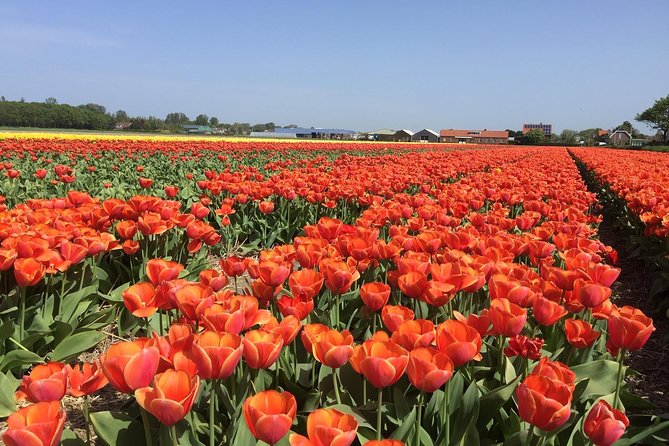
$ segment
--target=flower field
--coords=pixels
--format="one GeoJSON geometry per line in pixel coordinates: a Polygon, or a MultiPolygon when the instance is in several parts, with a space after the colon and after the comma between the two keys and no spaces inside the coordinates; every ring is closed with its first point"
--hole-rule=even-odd
{"type": "MultiPolygon", "coordinates": [[[[172,139],[52,138],[0,138],[0,417],[8,417],[2,439],[7,445],[254,445],[331,446],[364,445],[662,445],[669,440],[669,422],[647,412],[653,405],[629,390],[624,378],[635,373],[624,364],[627,357],[645,345],[655,329],[652,319],[637,308],[618,304],[611,288],[619,275],[616,250],[598,240],[601,205],[588,189],[568,149],[549,147],[462,146],[380,143],[244,141],[172,139]]],[[[669,226],[668,156],[584,148],[571,152],[609,186],[646,225],[647,235],[666,239],[669,226]]]]}

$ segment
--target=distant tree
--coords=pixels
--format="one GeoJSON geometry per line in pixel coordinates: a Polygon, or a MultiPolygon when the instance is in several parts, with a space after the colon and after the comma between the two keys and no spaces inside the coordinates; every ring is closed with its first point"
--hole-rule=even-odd
{"type": "Polygon", "coordinates": [[[560,133],[559,138],[560,143],[567,145],[576,144],[577,140],[578,133],[574,130],[569,129],[565,129],[560,133]]]}
{"type": "Polygon", "coordinates": [[[176,112],[174,113],[170,113],[166,116],[165,121],[166,124],[179,125],[187,124],[190,120],[186,114],[180,112],[176,112]]]}
{"type": "Polygon", "coordinates": [[[199,125],[204,126],[208,125],[209,121],[209,117],[205,114],[199,114],[194,121],[195,125],[199,125]]]}
{"type": "Polygon", "coordinates": [[[509,135],[509,137],[514,137],[514,138],[523,136],[522,135],[522,131],[515,131],[510,129],[506,129],[509,135]]]}
{"type": "Polygon", "coordinates": [[[298,125],[294,124],[290,124],[283,127],[284,128],[298,128],[298,125]]]}
{"type": "Polygon", "coordinates": [[[113,120],[115,123],[124,122],[128,122],[130,119],[129,115],[123,110],[117,110],[112,116],[113,120]]]}
{"type": "Polygon", "coordinates": [[[219,121],[217,117],[212,116],[212,117],[209,118],[209,123],[211,127],[217,127],[219,123],[219,121]]]}
{"type": "Polygon", "coordinates": [[[538,145],[543,143],[545,138],[543,130],[539,129],[533,129],[525,134],[522,138],[522,143],[529,145],[538,145]]]}
{"type": "Polygon", "coordinates": [[[6,100],[5,96],[3,95],[4,96],[0,96],[0,102],[5,102],[6,100]]]}
{"type": "Polygon", "coordinates": [[[56,98],[54,97],[49,97],[45,99],[44,103],[47,104],[54,105],[58,103],[56,98]]]}
{"type": "Polygon", "coordinates": [[[652,128],[661,132],[663,137],[663,141],[667,141],[669,130],[669,95],[666,96],[655,101],[654,105],[642,112],[636,115],[635,119],[648,125],[652,128]]]}
{"type": "Polygon", "coordinates": [[[78,107],[80,108],[87,109],[97,113],[106,114],[106,108],[105,106],[93,103],[89,103],[87,104],[83,104],[78,107]]]}
{"type": "Polygon", "coordinates": [[[24,103],[25,103],[25,98],[23,97],[21,97],[19,102],[24,103]]]}

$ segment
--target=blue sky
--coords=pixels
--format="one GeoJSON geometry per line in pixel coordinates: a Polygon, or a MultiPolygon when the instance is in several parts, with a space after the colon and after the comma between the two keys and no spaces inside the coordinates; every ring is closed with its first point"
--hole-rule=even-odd
{"type": "Polygon", "coordinates": [[[566,128],[610,127],[629,119],[669,92],[669,42],[667,34],[668,0],[508,1],[284,1],[188,2],[116,1],[112,2],[1,0],[0,5],[0,96],[39,102],[52,95],[62,103],[101,103],[111,111],[122,108],[132,115],[157,115],[180,111],[194,118],[199,112],[218,117],[223,122],[267,122],[371,130],[379,128],[458,128],[519,129],[523,122],[550,122],[556,131],[566,128]]]}

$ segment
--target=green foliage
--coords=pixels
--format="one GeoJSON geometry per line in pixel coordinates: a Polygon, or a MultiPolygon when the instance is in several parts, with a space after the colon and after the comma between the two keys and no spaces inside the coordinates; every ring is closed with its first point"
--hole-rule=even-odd
{"type": "Polygon", "coordinates": [[[656,100],[653,106],[636,115],[635,119],[640,122],[644,122],[654,129],[661,131],[666,142],[667,138],[667,135],[669,131],[669,94],[668,96],[656,100]]]}
{"type": "Polygon", "coordinates": [[[545,139],[544,132],[540,129],[534,129],[526,133],[522,138],[522,143],[529,145],[539,145],[543,143],[545,139]]]}
{"type": "Polygon", "coordinates": [[[6,101],[0,102],[0,126],[50,128],[64,128],[98,130],[102,130],[110,128],[112,121],[111,116],[102,111],[104,107],[92,104],[76,107],[67,104],[27,102],[6,101]]]}

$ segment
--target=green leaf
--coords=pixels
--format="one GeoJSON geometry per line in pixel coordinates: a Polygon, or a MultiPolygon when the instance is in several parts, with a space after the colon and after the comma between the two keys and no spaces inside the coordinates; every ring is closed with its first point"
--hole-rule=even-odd
{"type": "Polygon", "coordinates": [[[8,416],[16,410],[16,404],[14,394],[19,384],[14,380],[9,378],[6,374],[0,373],[0,418],[4,418],[8,416]]]}
{"type": "Polygon", "coordinates": [[[122,412],[117,412],[106,411],[91,413],[90,417],[93,427],[99,438],[103,440],[107,445],[112,446],[122,445],[137,446],[145,445],[145,439],[143,426],[127,414],[122,412]]]}
{"type": "Polygon", "coordinates": [[[42,357],[32,352],[24,350],[13,350],[6,354],[0,367],[0,371],[5,371],[17,366],[22,365],[30,365],[43,362],[42,357]]]}
{"type": "Polygon", "coordinates": [[[414,407],[408,415],[404,419],[399,427],[393,432],[389,438],[399,440],[406,441],[409,433],[415,424],[416,418],[416,408],[414,407]]]}
{"type": "Polygon", "coordinates": [[[61,441],[60,446],[86,446],[86,443],[75,434],[72,430],[68,429],[64,429],[61,437],[61,441]]]}
{"type": "Polygon", "coordinates": [[[106,335],[97,331],[87,330],[75,334],[67,338],[54,349],[50,359],[53,361],[65,361],[76,357],[93,347],[106,338],[106,335]]]}
{"type": "MultiPolygon", "coordinates": [[[[468,437],[472,438],[472,433],[467,434],[472,429],[476,432],[476,423],[478,418],[480,405],[479,392],[476,382],[473,381],[469,386],[462,397],[462,403],[455,422],[451,431],[451,443],[456,440],[460,445],[468,437]]],[[[469,445],[474,443],[465,443],[469,445]]]]}
{"type": "Polygon", "coordinates": [[[516,388],[519,383],[522,376],[519,376],[505,386],[499,387],[482,396],[480,400],[480,407],[478,423],[479,427],[480,427],[486,424],[511,397],[516,388]]]}
{"type": "Polygon", "coordinates": [[[607,395],[615,391],[617,379],[618,363],[614,361],[601,359],[592,362],[571,367],[571,369],[576,375],[577,382],[586,378],[590,379],[584,392],[584,396],[591,398],[595,396],[607,395]]]}
{"type": "Polygon", "coordinates": [[[629,446],[637,444],[641,441],[656,433],[665,429],[669,429],[669,420],[651,427],[647,427],[641,432],[635,435],[630,438],[626,438],[619,440],[616,444],[616,446],[629,446]]]}

